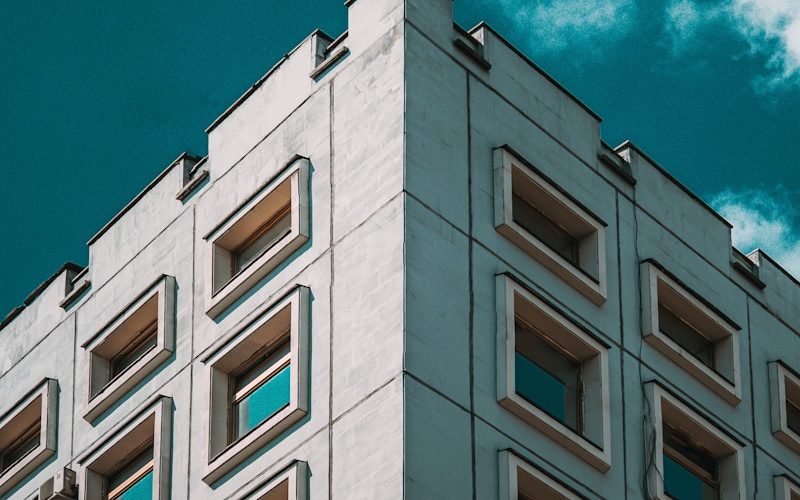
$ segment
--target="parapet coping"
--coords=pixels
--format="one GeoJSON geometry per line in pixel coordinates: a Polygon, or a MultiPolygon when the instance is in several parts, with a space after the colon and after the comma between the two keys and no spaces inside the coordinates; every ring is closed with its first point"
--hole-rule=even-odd
{"type": "Polygon", "coordinates": [[[240,105],[266,82],[272,74],[273,74],[308,40],[316,35],[328,39],[333,44],[339,44],[347,35],[349,31],[346,31],[336,39],[320,29],[316,29],[288,52],[248,89],[216,119],[205,129],[205,133],[208,134],[213,131],[216,127],[236,110],[240,105]]]}
{"type": "Polygon", "coordinates": [[[634,150],[644,159],[653,166],[669,180],[695,201],[708,211],[719,220],[732,229],[733,225],[685,185],[659,164],[640,148],[630,140],[626,140],[612,150],[618,153],[622,150],[629,148],[634,150]]]}
{"type": "Polygon", "coordinates": [[[95,242],[106,232],[150,191],[154,187],[182,160],[187,158],[199,162],[202,157],[183,152],[159,174],[141,191],[127,204],[107,223],[94,235],[88,240],[87,245],[91,245],[95,242]]]}
{"type": "Polygon", "coordinates": [[[553,77],[533,61],[513,44],[493,28],[485,21],[481,21],[469,30],[465,30],[454,22],[455,29],[468,33],[471,37],[476,32],[483,28],[487,29],[500,41],[508,47],[518,56],[533,69],[540,74],[563,93],[577,104],[599,122],[602,122],[602,117],[591,109],[588,105],[583,102],[576,96],[567,89],[553,77]]]}

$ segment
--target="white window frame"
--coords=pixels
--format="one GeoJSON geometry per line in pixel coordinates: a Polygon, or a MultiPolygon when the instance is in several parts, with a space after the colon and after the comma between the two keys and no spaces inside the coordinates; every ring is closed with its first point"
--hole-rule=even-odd
{"type": "Polygon", "coordinates": [[[495,149],[493,153],[494,167],[494,223],[497,231],[510,240],[597,305],[602,305],[607,297],[605,223],[578,203],[532,167],[532,165],[517,155],[507,145],[495,149]],[[514,221],[513,212],[513,179],[515,172],[528,182],[532,183],[547,194],[554,204],[562,207],[569,215],[570,219],[593,229],[592,235],[582,238],[579,242],[582,254],[588,252],[589,258],[596,261],[597,271],[596,280],[585,270],[575,266],[553,250],[547,245],[514,221]]]}
{"type": "Polygon", "coordinates": [[[544,488],[551,498],[558,498],[562,500],[583,500],[584,498],[555,479],[548,474],[524,460],[510,450],[501,450],[498,457],[499,467],[499,500],[517,500],[520,484],[519,477],[520,473],[526,474],[535,482],[539,488],[544,488]]]}
{"type": "MultiPolygon", "coordinates": [[[[769,363],[771,422],[771,429],[774,436],[796,453],[800,454],[800,435],[788,426],[786,409],[787,401],[787,385],[791,385],[793,393],[800,395],[800,376],[781,361],[774,361],[769,363]]],[[[800,400],[795,400],[796,404],[800,405],[800,400]]]]}
{"type": "Polygon", "coordinates": [[[796,483],[785,475],[780,475],[774,477],[775,495],[776,500],[795,500],[796,498],[800,498],[800,484],[796,483]]]}
{"type": "Polygon", "coordinates": [[[203,359],[205,374],[207,380],[209,417],[207,462],[203,479],[208,485],[215,482],[274,438],[304,417],[309,412],[309,381],[308,377],[309,355],[309,322],[310,290],[303,286],[296,286],[289,294],[267,306],[264,313],[234,334],[223,339],[222,345],[203,359]],[[230,372],[220,368],[221,364],[230,363],[231,355],[239,357],[239,352],[246,349],[250,352],[254,348],[247,343],[256,335],[264,334],[263,328],[275,329],[274,337],[278,337],[283,330],[280,322],[286,321],[286,315],[290,323],[290,404],[232,443],[228,443],[229,394],[230,372]]]}
{"type": "Polygon", "coordinates": [[[288,482],[288,491],[287,500],[308,500],[308,466],[306,462],[300,461],[295,461],[287,468],[275,475],[269,478],[266,482],[259,486],[254,490],[240,497],[239,500],[259,500],[265,495],[269,493],[284,482],[288,482]]]}
{"type": "Polygon", "coordinates": [[[671,425],[687,431],[710,452],[714,455],[719,467],[720,498],[745,500],[746,496],[744,464],[744,446],[719,429],[656,382],[647,382],[645,386],[648,398],[652,401],[652,420],[654,428],[647,431],[654,433],[655,441],[652,448],[654,456],[645,458],[653,464],[646,472],[647,476],[648,494],[654,494],[656,500],[672,500],[664,492],[664,467],[663,460],[664,446],[663,442],[664,434],[663,430],[665,417],[671,425]]]}
{"type": "Polygon", "coordinates": [[[308,159],[296,156],[283,171],[261,188],[206,236],[205,277],[205,307],[207,315],[214,317],[229,307],[282,262],[309,240],[310,235],[309,218],[309,181],[310,163],[308,159]],[[279,191],[288,189],[290,198],[291,224],[290,233],[235,275],[230,276],[231,252],[223,248],[220,243],[222,238],[258,206],[262,202],[268,202],[271,196],[279,196],[279,191]],[[224,277],[224,283],[217,289],[218,276],[224,277]]]}
{"type": "Polygon", "coordinates": [[[17,417],[25,410],[39,400],[40,410],[40,425],[39,444],[16,463],[0,475],[0,496],[15,486],[39,466],[56,453],[57,447],[58,391],[58,382],[53,379],[46,379],[39,386],[13,405],[0,419],[0,434],[17,417]]]}
{"type": "Polygon", "coordinates": [[[509,276],[503,274],[496,276],[497,317],[497,399],[499,404],[543,433],[600,471],[606,472],[611,466],[610,400],[609,387],[608,348],[583,330],[550,305],[509,276]],[[582,404],[583,420],[591,424],[590,434],[597,444],[585,436],[578,433],[517,394],[515,386],[515,359],[516,341],[515,318],[520,307],[535,309],[559,326],[559,338],[554,338],[566,351],[575,350],[594,353],[590,356],[575,356],[581,359],[588,359],[592,373],[584,378],[591,383],[600,385],[587,390],[582,404]]]}
{"type": "Polygon", "coordinates": [[[124,308],[122,313],[112,320],[82,346],[87,358],[86,367],[87,407],[83,417],[90,422],[95,420],[144,379],[172,355],[175,349],[176,311],[176,281],[174,277],[164,275],[159,278],[132,302],[124,308]],[[131,318],[147,303],[153,299],[157,300],[157,322],[156,345],[116,377],[109,381],[93,395],[91,381],[103,370],[108,370],[109,359],[95,354],[98,348],[120,331],[131,318]]]}
{"type": "Polygon", "coordinates": [[[642,333],[644,340],[666,357],[690,374],[731,405],[738,405],[742,400],[739,336],[739,327],[706,304],[665,271],[654,260],[644,260],[640,266],[640,274],[642,333]],[[732,381],[728,380],[716,371],[702,362],[659,329],[659,284],[666,287],[691,309],[691,313],[703,321],[714,325],[714,333],[718,338],[713,341],[716,356],[725,355],[724,363],[729,365],[732,381]]]}
{"type": "Polygon", "coordinates": [[[170,498],[170,473],[172,442],[172,398],[165,396],[159,396],[129,420],[113,430],[111,436],[77,460],[80,467],[79,500],[103,500],[105,492],[105,478],[108,470],[136,448],[136,443],[152,440],[153,450],[153,486],[152,499],[157,500],[166,500],[170,498]],[[133,440],[133,444],[128,443],[133,440]]]}

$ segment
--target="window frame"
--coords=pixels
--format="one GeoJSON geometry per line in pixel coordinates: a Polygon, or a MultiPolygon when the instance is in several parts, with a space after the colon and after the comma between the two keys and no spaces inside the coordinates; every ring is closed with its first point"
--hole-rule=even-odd
{"type": "Polygon", "coordinates": [[[800,406],[800,375],[779,359],[769,363],[770,398],[771,430],[775,438],[800,455],[800,433],[789,427],[787,416],[787,406],[789,399],[787,392],[787,385],[793,386],[792,392],[796,395],[795,406],[800,406]]]}
{"type": "Polygon", "coordinates": [[[160,395],[149,402],[146,407],[112,430],[109,436],[102,438],[102,442],[77,459],[80,469],[80,477],[79,500],[104,500],[107,494],[107,477],[119,471],[114,469],[120,461],[135,457],[134,453],[140,453],[144,444],[151,442],[153,451],[153,489],[152,496],[153,500],[166,500],[170,498],[170,477],[172,442],[172,420],[173,402],[171,397],[160,395]]]}
{"type": "Polygon", "coordinates": [[[786,474],[774,476],[775,496],[776,500],[795,500],[800,497],[800,484],[789,478],[786,474]]]}
{"type": "MultiPolygon", "coordinates": [[[[86,421],[93,422],[163,363],[173,355],[175,348],[176,318],[176,280],[173,276],[162,275],[129,304],[113,319],[82,345],[86,356],[86,380],[90,381],[87,385],[87,406],[83,416],[86,421]],[[117,341],[117,336],[125,339],[126,332],[133,339],[143,332],[128,333],[124,329],[151,300],[157,300],[156,313],[156,342],[154,346],[146,350],[134,361],[117,374],[112,376],[112,362],[119,353],[109,357],[97,353],[108,341],[117,341]],[[104,384],[95,390],[93,381],[99,378],[107,378],[104,384]]],[[[152,323],[147,323],[146,329],[150,327],[152,323]]]]}
{"type": "MultiPolygon", "coordinates": [[[[38,445],[21,456],[8,468],[0,473],[0,495],[2,495],[22,481],[34,470],[56,453],[57,449],[58,390],[58,382],[53,379],[46,379],[35,388],[11,406],[0,418],[0,434],[24,412],[39,400],[39,441],[38,445]]],[[[33,425],[26,425],[25,430],[29,429],[33,425]]]]}
{"type": "MultiPolygon", "coordinates": [[[[204,237],[206,241],[205,273],[205,310],[207,315],[215,317],[229,307],[309,240],[310,236],[309,206],[310,200],[309,194],[310,164],[309,159],[296,155],[281,172],[261,187],[204,237]],[[234,245],[235,248],[229,249],[222,242],[225,237],[240,228],[243,221],[248,222],[246,218],[264,203],[268,203],[272,197],[279,196],[279,190],[288,189],[291,223],[289,232],[267,247],[238,271],[234,271],[234,251],[245,241],[253,237],[269,220],[265,221],[249,234],[242,237],[243,241],[234,245]]],[[[271,217],[284,209],[286,205],[278,200],[279,205],[271,217]]]]}
{"type": "Polygon", "coordinates": [[[648,259],[640,263],[640,275],[642,334],[644,340],[659,352],[703,384],[729,404],[738,405],[742,399],[739,333],[740,327],[713,307],[669,273],[656,260],[648,259]],[[659,283],[668,288],[673,300],[679,300],[697,322],[698,316],[701,322],[714,325],[716,340],[708,339],[709,332],[702,332],[690,323],[686,323],[714,346],[714,357],[730,369],[730,380],[716,369],[708,366],[666,334],[659,329],[659,307],[660,301],[659,283]]]}
{"type": "Polygon", "coordinates": [[[648,493],[655,493],[656,500],[673,500],[664,493],[664,432],[665,418],[674,427],[694,433],[692,437],[700,443],[707,452],[712,453],[718,465],[718,475],[720,484],[719,493],[721,498],[745,500],[746,496],[744,462],[744,445],[714,425],[657,382],[653,381],[645,383],[645,391],[652,402],[651,419],[654,428],[646,430],[655,434],[652,461],[653,465],[646,470],[648,493]]]}
{"type": "Polygon", "coordinates": [[[309,496],[308,479],[308,465],[306,462],[297,460],[276,474],[271,476],[264,482],[251,491],[243,495],[238,497],[238,500],[259,500],[285,481],[288,481],[288,491],[287,500],[308,500],[309,496]]]}
{"type": "Polygon", "coordinates": [[[551,494],[559,495],[565,500],[581,500],[585,498],[537,467],[526,461],[511,450],[500,450],[498,457],[499,469],[499,500],[517,500],[520,487],[519,473],[527,474],[539,487],[547,488],[551,494]]]}
{"type": "Polygon", "coordinates": [[[611,438],[609,372],[609,346],[592,336],[548,303],[507,274],[496,275],[497,321],[497,400],[500,405],[600,471],[605,473],[611,466],[611,438]],[[560,347],[580,360],[586,373],[583,382],[595,384],[583,391],[582,416],[586,429],[579,433],[516,393],[515,385],[516,317],[532,310],[558,326],[558,338],[550,338],[554,342],[559,343],[560,347]]]}
{"type": "Polygon", "coordinates": [[[202,359],[208,388],[208,405],[209,411],[207,460],[203,480],[208,484],[214,483],[270,441],[304,417],[309,412],[309,380],[308,376],[309,352],[310,289],[303,286],[296,286],[288,292],[270,303],[251,321],[243,327],[236,328],[235,332],[220,339],[218,346],[202,359]],[[290,386],[290,400],[288,404],[244,434],[232,440],[230,430],[232,415],[230,404],[231,388],[236,367],[253,355],[253,342],[261,342],[261,337],[267,337],[265,344],[256,346],[259,349],[282,343],[287,331],[285,323],[288,319],[290,386]]]}
{"type": "MultiPolygon", "coordinates": [[[[496,230],[597,305],[602,305],[607,299],[606,254],[606,240],[605,229],[607,224],[559,187],[505,144],[493,150],[494,176],[494,223],[496,230]],[[567,260],[547,244],[525,229],[514,220],[513,207],[514,185],[512,181],[515,172],[544,192],[552,202],[568,213],[571,221],[591,228],[591,234],[576,240],[578,245],[591,252],[588,258],[597,262],[597,278],[593,277],[586,269],[567,260]],[[594,245],[586,239],[594,235],[594,245]]],[[[543,214],[547,218],[557,226],[558,222],[543,214]]]]}

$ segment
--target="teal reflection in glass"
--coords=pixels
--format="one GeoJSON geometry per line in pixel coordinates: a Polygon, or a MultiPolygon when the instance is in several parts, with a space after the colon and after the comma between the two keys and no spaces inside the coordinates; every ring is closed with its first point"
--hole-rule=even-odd
{"type": "Polygon", "coordinates": [[[153,484],[153,472],[151,469],[150,471],[119,496],[115,497],[115,500],[152,500],[153,484]]]}
{"type": "Polygon", "coordinates": [[[525,399],[534,404],[556,419],[562,422],[566,420],[565,402],[567,397],[567,392],[565,384],[519,352],[515,352],[515,382],[516,392],[525,399]]]}
{"type": "Polygon", "coordinates": [[[289,404],[290,400],[290,365],[287,365],[239,401],[237,405],[237,437],[242,436],[289,404]]]}
{"type": "Polygon", "coordinates": [[[664,490],[667,495],[677,500],[718,500],[716,488],[704,481],[697,475],[677,461],[672,459],[666,452],[663,456],[664,466],[664,490]]]}

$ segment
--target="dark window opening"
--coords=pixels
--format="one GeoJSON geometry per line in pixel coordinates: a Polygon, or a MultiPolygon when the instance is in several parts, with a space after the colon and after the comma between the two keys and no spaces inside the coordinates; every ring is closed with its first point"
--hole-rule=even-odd
{"type": "Polygon", "coordinates": [[[524,229],[533,235],[551,249],[574,266],[579,267],[579,239],[562,227],[531,201],[516,192],[512,192],[512,208],[513,220],[524,229]]]}
{"type": "Polygon", "coordinates": [[[663,449],[664,477],[664,490],[666,495],[677,500],[719,500],[720,496],[719,471],[718,461],[713,455],[703,448],[692,443],[690,439],[678,430],[665,424],[664,431],[663,449]]]}
{"type": "Polygon", "coordinates": [[[515,386],[517,394],[569,428],[579,433],[583,433],[582,410],[582,364],[549,340],[543,332],[517,318],[515,323],[516,333],[515,372],[515,386]]]}

